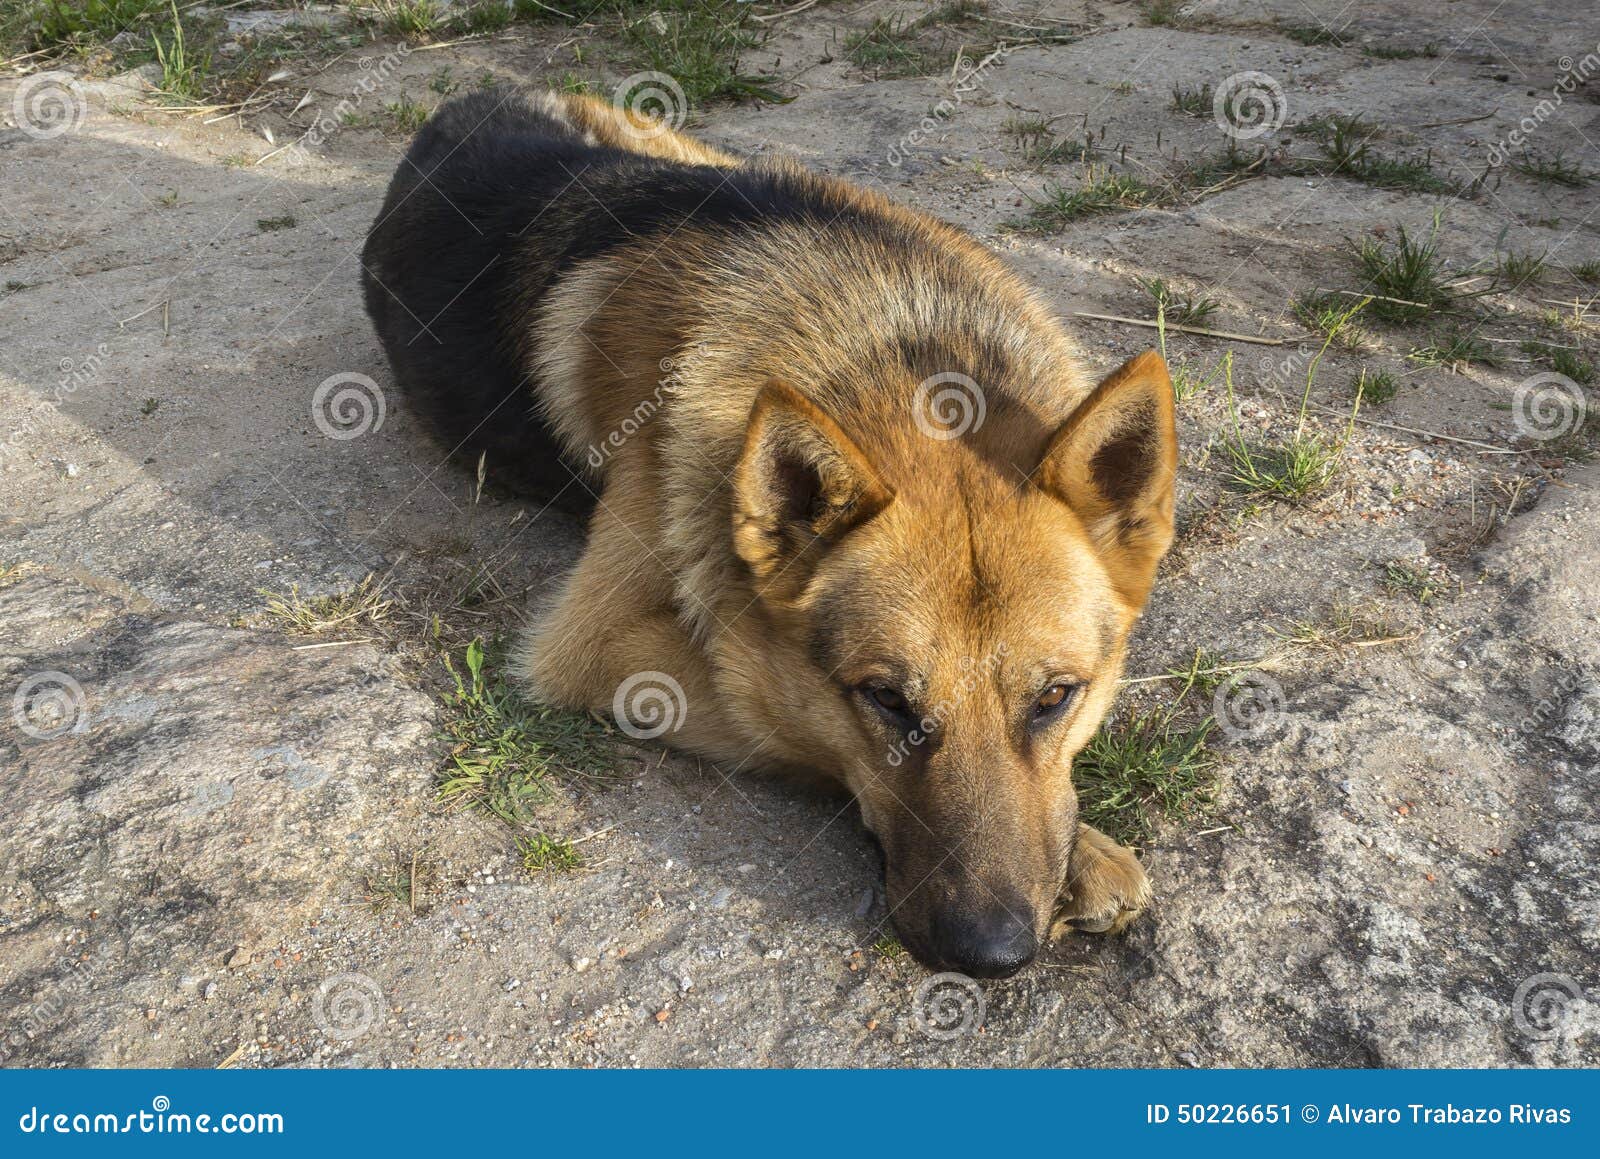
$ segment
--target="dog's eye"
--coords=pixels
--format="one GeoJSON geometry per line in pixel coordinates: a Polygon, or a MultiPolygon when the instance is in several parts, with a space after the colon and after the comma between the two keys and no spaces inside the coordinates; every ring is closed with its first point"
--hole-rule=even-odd
{"type": "Polygon", "coordinates": [[[894,689],[884,686],[877,686],[869,689],[868,694],[875,703],[881,708],[896,715],[905,715],[909,713],[909,706],[903,695],[894,689]]]}
{"type": "Polygon", "coordinates": [[[1078,686],[1066,683],[1058,683],[1050,686],[1038,697],[1034,706],[1033,715],[1034,721],[1041,721],[1053,717],[1063,711],[1075,698],[1078,686]]]}

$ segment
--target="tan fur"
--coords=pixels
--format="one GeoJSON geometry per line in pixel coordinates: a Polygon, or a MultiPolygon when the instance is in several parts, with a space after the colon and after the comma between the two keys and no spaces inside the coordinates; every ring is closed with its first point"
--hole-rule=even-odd
{"type": "MultiPolygon", "coordinates": [[[[912,232],[913,246],[844,244],[827,228],[786,224],[743,233],[683,228],[577,265],[543,302],[528,343],[542,383],[539,401],[574,458],[588,461],[604,488],[584,556],[525,644],[521,668],[536,692],[550,702],[610,712],[618,687],[636,672],[666,672],[684,688],[685,710],[663,741],[738,768],[813,770],[849,788],[885,849],[894,919],[914,949],[940,913],[1015,896],[1046,933],[1058,893],[1076,929],[1118,930],[1147,903],[1150,887],[1132,854],[1077,821],[1070,760],[1095,731],[1114,695],[1126,643],[1171,536],[1175,442],[1170,385],[1159,357],[1145,354],[1096,387],[1085,377],[1049,312],[995,259],[962,233],[841,183],[806,177],[843,211],[881,215],[912,232]],[[918,380],[937,370],[978,378],[985,421],[957,437],[931,438],[917,422],[918,380]],[[881,684],[904,690],[931,718],[936,739],[895,754],[896,736],[858,691],[881,684]],[[1026,723],[1041,690],[1066,679],[1083,686],[1067,715],[1041,732],[1026,723]],[[913,369],[893,351],[904,335],[937,335],[955,365],[913,369]]],[[[568,116],[598,138],[662,156],[727,166],[733,160],[674,132],[651,132],[598,102],[563,97],[568,116]]]]}

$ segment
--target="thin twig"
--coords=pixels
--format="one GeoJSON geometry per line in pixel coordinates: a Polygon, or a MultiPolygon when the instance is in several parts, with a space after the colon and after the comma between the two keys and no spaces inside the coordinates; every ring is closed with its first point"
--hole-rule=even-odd
{"type": "MultiPolygon", "coordinates": [[[[1361,424],[1474,447],[1486,452],[1492,452],[1502,454],[1531,454],[1533,449],[1522,449],[1508,448],[1473,440],[1371,419],[1357,417],[1355,420],[1361,424]]],[[[1311,407],[1324,413],[1341,415],[1345,412],[1312,403],[1311,407]]]]}
{"type": "MultiPolygon", "coordinates": [[[[1300,339],[1279,339],[1246,335],[1172,323],[1164,323],[1167,330],[1255,344],[1281,346],[1300,339]]],[[[1120,323],[1158,330],[1162,324],[1157,322],[1120,316],[1107,315],[1080,311],[1074,311],[1075,316],[1097,320],[1120,323]]]]}

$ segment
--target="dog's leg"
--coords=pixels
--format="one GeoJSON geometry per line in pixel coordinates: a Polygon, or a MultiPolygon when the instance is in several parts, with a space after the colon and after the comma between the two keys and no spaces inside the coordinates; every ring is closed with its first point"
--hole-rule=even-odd
{"type": "Polygon", "coordinates": [[[1060,900],[1060,907],[1051,932],[1052,939],[1068,931],[1095,933],[1119,933],[1136,918],[1149,903],[1152,894],[1148,878],[1133,852],[1090,826],[1080,824],[1060,900]]]}
{"type": "Polygon", "coordinates": [[[553,705],[616,717],[619,705],[638,716],[629,724],[658,742],[718,759],[747,757],[749,749],[725,718],[706,656],[685,631],[670,604],[671,580],[623,519],[635,506],[626,501],[633,492],[607,487],[604,506],[593,516],[587,547],[552,608],[521,641],[516,658],[519,678],[535,697],[553,705]]]}

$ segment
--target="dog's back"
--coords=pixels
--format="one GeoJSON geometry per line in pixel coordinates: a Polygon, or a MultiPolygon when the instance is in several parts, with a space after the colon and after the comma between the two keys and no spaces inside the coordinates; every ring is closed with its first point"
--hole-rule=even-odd
{"type": "Polygon", "coordinates": [[[391,183],[382,211],[370,232],[363,255],[365,302],[406,398],[449,451],[470,463],[486,452],[496,477],[579,511],[592,505],[593,495],[560,453],[534,406],[537,392],[524,344],[544,291],[571,266],[638,237],[686,222],[760,214],[774,207],[774,194],[761,177],[730,181],[736,159],[643,118],[587,97],[520,90],[479,92],[444,104],[420,131],[391,183]]]}

